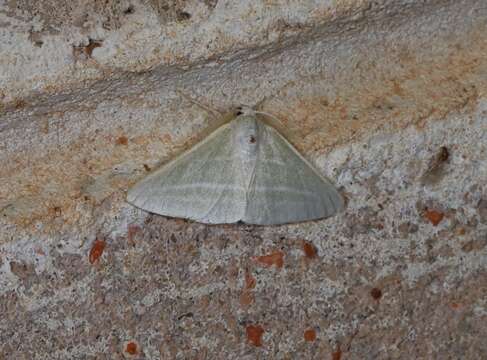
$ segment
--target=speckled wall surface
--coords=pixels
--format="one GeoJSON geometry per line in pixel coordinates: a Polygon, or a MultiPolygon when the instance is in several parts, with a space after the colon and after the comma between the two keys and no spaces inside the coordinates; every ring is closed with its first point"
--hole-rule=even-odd
{"type": "Polygon", "coordinates": [[[0,1],[0,359],[479,359],[487,356],[487,92],[487,6],[484,1],[183,1],[72,2],[0,1]],[[241,104],[256,104],[279,119],[273,123],[317,168],[334,181],[347,200],[346,210],[334,218],[294,225],[266,227],[243,225],[211,226],[147,214],[125,203],[126,189],[162,161],[167,161],[221,123],[181,96],[181,92],[222,111],[241,104]]]}

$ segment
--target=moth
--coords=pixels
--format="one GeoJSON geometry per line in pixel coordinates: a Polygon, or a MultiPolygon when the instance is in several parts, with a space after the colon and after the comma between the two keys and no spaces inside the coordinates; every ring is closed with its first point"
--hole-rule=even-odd
{"type": "Polygon", "coordinates": [[[244,108],[232,121],[223,125],[195,146],[149,174],[128,191],[127,201],[137,207],[152,213],[173,217],[189,219],[208,224],[218,224],[242,222],[247,224],[270,225],[293,223],[329,217],[334,215],[344,207],[343,199],[330,181],[323,176],[276,130],[257,118],[258,112],[244,108]]]}

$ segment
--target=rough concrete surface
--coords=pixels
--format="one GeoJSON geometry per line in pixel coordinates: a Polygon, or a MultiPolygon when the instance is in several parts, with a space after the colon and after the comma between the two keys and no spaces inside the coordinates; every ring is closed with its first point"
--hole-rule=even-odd
{"type": "Polygon", "coordinates": [[[487,358],[487,16],[485,0],[301,1],[166,1],[156,0],[110,1],[0,0],[0,359],[478,359],[487,358]],[[346,210],[334,218],[294,225],[267,227],[240,225],[212,226],[147,214],[125,203],[126,189],[160,163],[173,157],[223,122],[188,100],[187,96],[223,112],[242,104],[255,105],[279,119],[267,119],[327,176],[333,180],[347,200],[346,210]]]}

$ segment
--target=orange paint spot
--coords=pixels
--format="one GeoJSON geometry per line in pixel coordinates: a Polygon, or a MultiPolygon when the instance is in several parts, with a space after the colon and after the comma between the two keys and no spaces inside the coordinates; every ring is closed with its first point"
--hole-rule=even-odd
{"type": "Polygon", "coordinates": [[[244,288],[240,296],[240,302],[241,306],[245,308],[252,304],[254,301],[254,296],[251,291],[251,289],[255,288],[256,283],[256,279],[252,276],[251,272],[247,269],[246,268],[245,277],[245,283],[244,288]]]}
{"type": "Polygon", "coordinates": [[[106,245],[105,241],[100,239],[96,239],[93,244],[89,254],[89,263],[94,264],[102,254],[104,250],[106,245]]]}
{"type": "Polygon", "coordinates": [[[135,355],[137,352],[137,344],[133,342],[128,342],[126,346],[126,352],[132,355],[135,355]]]}
{"type": "Polygon", "coordinates": [[[375,300],[379,300],[382,296],[382,291],[378,288],[372,288],[370,292],[370,294],[375,300]]]}
{"type": "Polygon", "coordinates": [[[241,293],[240,298],[240,305],[244,308],[245,308],[252,304],[254,300],[254,296],[249,290],[245,290],[241,293]]]}
{"type": "Polygon", "coordinates": [[[133,243],[133,239],[136,233],[141,230],[139,226],[137,225],[132,224],[128,226],[127,234],[127,238],[129,243],[133,243]]]}
{"type": "Polygon", "coordinates": [[[433,226],[437,226],[442,220],[444,218],[444,214],[441,212],[440,211],[427,209],[424,214],[425,217],[431,222],[433,226]]]}
{"type": "Polygon", "coordinates": [[[302,247],[306,258],[311,259],[315,258],[317,255],[317,250],[315,246],[311,243],[307,241],[303,241],[302,247]]]}
{"type": "Polygon", "coordinates": [[[340,348],[340,345],[338,345],[336,351],[332,353],[332,360],[340,360],[342,355],[342,352],[340,348]]]}
{"type": "Polygon", "coordinates": [[[166,144],[172,142],[172,138],[170,134],[167,133],[162,135],[162,142],[166,144]]]}
{"type": "Polygon", "coordinates": [[[245,277],[245,289],[251,289],[255,288],[256,282],[256,280],[248,270],[246,270],[245,277]]]}
{"type": "Polygon", "coordinates": [[[262,265],[266,267],[270,267],[274,265],[278,268],[282,268],[283,264],[284,253],[281,251],[277,251],[268,255],[260,256],[256,258],[256,261],[262,265]]]}
{"type": "Polygon", "coordinates": [[[450,306],[453,310],[458,310],[463,306],[459,303],[451,303],[450,306]]]}
{"type": "Polygon", "coordinates": [[[466,234],[466,229],[464,227],[460,227],[459,229],[458,227],[457,234],[461,236],[462,236],[466,234]]]}
{"type": "Polygon", "coordinates": [[[38,255],[44,256],[46,255],[42,248],[40,246],[35,248],[35,253],[38,255]]]}
{"type": "Polygon", "coordinates": [[[304,333],[304,337],[305,341],[312,342],[316,340],[316,331],[313,329],[307,329],[304,333]]]}
{"type": "Polygon", "coordinates": [[[121,136],[116,139],[116,145],[127,145],[128,143],[128,138],[125,136],[121,136]]]}
{"type": "Polygon", "coordinates": [[[259,325],[250,325],[246,327],[246,333],[248,341],[253,345],[258,347],[262,346],[262,336],[264,332],[264,329],[259,325]]]}

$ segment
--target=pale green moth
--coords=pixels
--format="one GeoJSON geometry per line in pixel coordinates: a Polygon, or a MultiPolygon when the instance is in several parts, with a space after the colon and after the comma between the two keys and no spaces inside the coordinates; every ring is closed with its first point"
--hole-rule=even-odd
{"type": "Polygon", "coordinates": [[[246,109],[232,121],[222,126],[195,146],[153,172],[130,189],[126,200],[137,207],[155,214],[194,220],[202,223],[215,224],[243,222],[249,224],[270,225],[292,223],[329,217],[344,208],[343,199],[331,183],[324,177],[281,135],[272,127],[263,123],[251,109],[246,109]]]}

